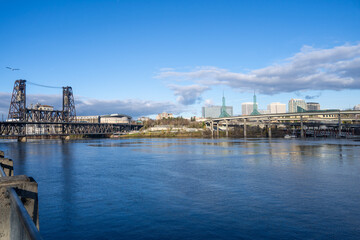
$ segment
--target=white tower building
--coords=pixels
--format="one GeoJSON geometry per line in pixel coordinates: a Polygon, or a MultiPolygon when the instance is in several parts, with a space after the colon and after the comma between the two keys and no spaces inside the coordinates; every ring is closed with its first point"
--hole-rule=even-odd
{"type": "Polygon", "coordinates": [[[241,104],[242,108],[242,115],[250,115],[253,111],[253,104],[254,106],[253,102],[246,102],[241,104]]]}
{"type": "Polygon", "coordinates": [[[269,103],[271,104],[267,105],[267,110],[270,111],[268,112],[272,114],[281,113],[286,113],[286,104],[281,103],[277,102],[273,102],[275,103],[269,103]]]}

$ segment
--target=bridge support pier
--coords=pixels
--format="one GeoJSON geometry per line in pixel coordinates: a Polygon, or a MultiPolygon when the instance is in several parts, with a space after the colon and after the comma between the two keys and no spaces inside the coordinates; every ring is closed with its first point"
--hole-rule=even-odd
{"type": "Polygon", "coordinates": [[[341,114],[338,114],[338,136],[340,139],[341,135],[342,126],[341,119],[341,114]]]}
{"type": "Polygon", "coordinates": [[[61,137],[62,141],[69,141],[70,139],[70,135],[65,135],[67,136],[63,136],[61,137]]]}
{"type": "Polygon", "coordinates": [[[27,142],[27,137],[26,136],[22,136],[17,138],[18,142],[27,142]]]}
{"type": "Polygon", "coordinates": [[[272,136],[272,132],[271,125],[269,122],[268,127],[268,137],[271,138],[272,136]]]}
{"type": "Polygon", "coordinates": [[[217,136],[218,139],[219,137],[219,128],[220,124],[219,123],[221,122],[217,122],[216,127],[217,125],[217,132],[216,130],[217,136]]]}
{"type": "Polygon", "coordinates": [[[247,136],[246,123],[246,118],[244,118],[244,138],[248,137],[247,136]]]}
{"type": "Polygon", "coordinates": [[[226,122],[226,137],[230,136],[229,135],[228,121],[229,120],[225,120],[226,122]]]}
{"type": "Polygon", "coordinates": [[[210,125],[211,131],[211,135],[213,139],[214,136],[214,123],[212,120],[210,125]]]}
{"type": "Polygon", "coordinates": [[[301,127],[300,132],[301,138],[304,138],[304,134],[303,121],[303,116],[300,116],[300,125],[301,123],[300,129],[301,127]]]}

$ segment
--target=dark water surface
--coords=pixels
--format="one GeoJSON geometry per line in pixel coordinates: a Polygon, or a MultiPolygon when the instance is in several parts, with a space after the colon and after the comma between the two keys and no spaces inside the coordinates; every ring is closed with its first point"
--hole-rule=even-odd
{"type": "Polygon", "coordinates": [[[250,139],[246,140],[162,139],[117,140],[104,139],[100,140],[73,141],[67,142],[45,140],[22,143],[1,140],[0,149],[5,151],[6,156],[14,160],[15,174],[24,174],[34,177],[39,185],[40,230],[45,239],[360,239],[360,142],[345,140],[318,140],[250,139]]]}

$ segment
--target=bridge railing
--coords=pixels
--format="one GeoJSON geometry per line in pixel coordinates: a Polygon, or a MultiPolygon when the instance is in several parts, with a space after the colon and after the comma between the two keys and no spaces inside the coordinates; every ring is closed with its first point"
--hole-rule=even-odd
{"type": "Polygon", "coordinates": [[[41,240],[43,239],[38,229],[38,209],[37,188],[37,184],[34,180],[23,175],[17,176],[12,176],[13,172],[12,160],[4,158],[3,159],[0,153],[0,203],[0,240],[23,240],[41,240]]]}

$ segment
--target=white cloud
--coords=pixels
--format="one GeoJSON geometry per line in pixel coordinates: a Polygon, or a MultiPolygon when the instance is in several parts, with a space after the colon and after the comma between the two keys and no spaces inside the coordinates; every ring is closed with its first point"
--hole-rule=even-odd
{"type": "Polygon", "coordinates": [[[214,104],[212,99],[206,99],[204,102],[204,106],[213,106],[214,104]]]}
{"type": "Polygon", "coordinates": [[[82,100],[81,98],[78,100],[75,99],[76,109],[78,115],[100,115],[113,113],[117,113],[126,114],[135,117],[145,116],[150,115],[157,114],[163,112],[170,112],[175,114],[179,114],[183,109],[175,104],[170,102],[156,102],[152,101],[131,99],[125,100],[100,100],[94,99],[82,100]]]}
{"type": "Polygon", "coordinates": [[[170,85],[169,88],[173,90],[175,95],[178,96],[177,101],[182,104],[185,105],[190,105],[196,103],[196,101],[200,101],[201,99],[201,95],[202,93],[210,88],[206,86],[196,85],[184,86],[174,85],[170,85]]]}
{"type": "Polygon", "coordinates": [[[1,116],[0,117],[1,120],[5,120],[7,118],[9,110],[11,98],[11,94],[10,93],[6,93],[0,92],[0,112],[1,116]]]}
{"type": "Polygon", "coordinates": [[[273,94],[285,92],[290,92],[306,90],[332,90],[355,89],[360,89],[360,44],[355,45],[345,45],[336,47],[329,49],[317,49],[307,46],[303,47],[300,52],[278,64],[274,64],[265,68],[257,69],[244,73],[238,73],[215,67],[199,67],[190,72],[166,71],[160,72],[156,77],[164,79],[190,80],[202,86],[221,85],[226,85],[236,89],[247,90],[256,90],[264,94],[273,94]]]}
{"type": "MultiPolygon", "coordinates": [[[[152,101],[131,99],[125,100],[109,100],[87,99],[75,96],[75,104],[77,115],[100,115],[116,113],[126,114],[136,118],[137,117],[157,114],[165,111],[178,114],[185,110],[182,106],[169,102],[158,102],[152,101]]],[[[57,109],[61,110],[62,106],[62,97],[59,95],[33,95],[27,94],[27,103],[38,103],[52,105],[57,109]]],[[[0,120],[2,115],[7,118],[12,94],[0,92],[0,120]]]]}

